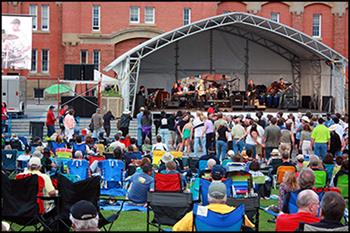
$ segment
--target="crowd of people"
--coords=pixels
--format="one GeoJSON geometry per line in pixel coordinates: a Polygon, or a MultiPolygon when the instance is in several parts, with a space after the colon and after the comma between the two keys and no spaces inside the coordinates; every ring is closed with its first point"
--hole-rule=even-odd
{"type": "MultiPolygon", "coordinates": [[[[314,227],[342,227],[339,218],[340,213],[333,214],[331,206],[339,206],[338,211],[344,211],[345,205],[341,196],[333,193],[323,197],[321,204],[321,219],[318,214],[319,199],[312,189],[315,184],[315,171],[322,170],[327,172],[327,187],[336,187],[339,175],[348,174],[348,116],[336,113],[323,116],[309,112],[295,115],[279,112],[275,115],[258,112],[254,114],[225,114],[211,109],[206,113],[198,111],[194,114],[184,111],[169,113],[162,111],[159,119],[153,119],[151,112],[142,106],[136,116],[137,124],[137,137],[130,137],[129,128],[132,117],[129,111],[125,111],[118,119],[109,111],[103,115],[98,107],[92,116],[89,128],[80,131],[76,129],[76,121],[73,110],[67,106],[63,106],[56,118],[53,113],[54,107],[50,106],[47,114],[48,142],[36,137],[27,146],[14,134],[6,143],[3,134],[2,143],[3,149],[14,149],[26,151],[18,158],[18,162],[27,161],[29,166],[22,173],[37,174],[45,179],[45,191],[49,196],[57,193],[48,175],[65,168],[55,161],[55,153],[58,148],[72,149],[72,159],[88,160],[92,156],[104,156],[125,162],[126,180],[130,181],[127,187],[127,198],[136,205],[146,205],[147,191],[154,190],[154,173],[171,174],[180,173],[183,191],[188,192],[193,170],[188,162],[189,158],[198,161],[207,159],[207,169],[199,175],[208,174],[207,178],[212,181],[221,182],[225,179],[227,161],[246,164],[246,169],[253,177],[262,175],[261,168],[270,167],[261,197],[269,198],[274,178],[279,166],[290,166],[295,168],[295,172],[286,172],[279,187],[279,201],[277,211],[284,213],[276,219],[276,231],[291,230],[304,227],[301,223],[309,223],[314,227]],[[297,205],[299,209],[298,214],[290,214],[287,205],[290,193],[299,190],[297,205]],[[152,163],[153,155],[158,151],[165,152],[157,167],[152,163]],[[117,133],[111,137],[112,119],[117,119],[117,133]],[[182,158],[175,158],[170,152],[183,152],[182,158]],[[133,153],[141,153],[142,159],[133,157],[133,153]],[[56,120],[60,126],[60,131],[55,131],[56,120]],[[155,127],[156,134],[152,136],[152,127],[155,127]]],[[[225,191],[218,183],[217,187],[209,187],[209,209],[223,213],[229,212],[233,209],[225,206],[225,191]]],[[[192,223],[192,214],[188,214],[174,226],[173,230],[187,230],[192,223]]],[[[100,174],[95,163],[91,163],[89,172],[90,176],[100,174]]],[[[76,227],[81,225],[77,219],[76,214],[71,214],[76,227]]],[[[252,225],[247,218],[247,225],[252,225]]]]}

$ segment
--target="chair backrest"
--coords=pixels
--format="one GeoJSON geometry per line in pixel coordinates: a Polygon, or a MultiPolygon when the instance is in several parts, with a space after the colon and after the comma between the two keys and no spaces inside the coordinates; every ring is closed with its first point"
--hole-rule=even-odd
{"type": "Polygon", "coordinates": [[[303,225],[303,231],[312,232],[324,232],[328,231],[341,232],[348,232],[349,230],[349,226],[347,225],[334,228],[334,227],[325,228],[321,227],[318,227],[305,223],[303,225]]]}
{"type": "MultiPolygon", "coordinates": [[[[208,201],[208,194],[209,186],[211,183],[210,181],[202,178],[200,180],[200,196],[202,205],[204,206],[209,204],[208,201]]],[[[232,180],[230,179],[226,179],[223,183],[225,184],[226,188],[226,193],[227,197],[231,197],[232,195],[232,180]]]]}
{"type": "Polygon", "coordinates": [[[81,151],[83,155],[87,155],[86,144],[84,143],[78,145],[77,143],[73,143],[73,158],[75,153],[75,152],[79,150],[81,151]]]}
{"type": "Polygon", "coordinates": [[[16,169],[16,162],[17,154],[17,150],[2,150],[2,168],[7,171],[12,171],[16,169]]]}
{"type": "Polygon", "coordinates": [[[179,173],[173,174],[166,174],[156,173],[154,177],[154,188],[156,192],[178,192],[182,191],[181,179],[181,175],[179,173]]]}
{"type": "Polygon", "coordinates": [[[230,159],[224,159],[221,164],[223,167],[227,166],[227,164],[232,162],[232,160],[230,159]]]}
{"type": "Polygon", "coordinates": [[[103,156],[89,156],[89,165],[91,165],[95,160],[100,161],[107,159],[103,156]]]}
{"type": "Polygon", "coordinates": [[[208,206],[199,206],[198,204],[194,204],[193,213],[194,224],[196,231],[210,231],[214,232],[229,231],[240,231],[242,226],[244,217],[245,209],[243,204],[239,206],[230,212],[225,214],[218,213],[211,210],[206,207],[208,206]]]}
{"type": "Polygon", "coordinates": [[[207,168],[207,164],[208,160],[199,160],[198,164],[199,172],[197,173],[201,173],[200,172],[205,170],[207,168]]]}
{"type": "Polygon", "coordinates": [[[57,159],[71,159],[72,157],[73,150],[68,148],[57,148],[55,151],[55,152],[57,159]]]}
{"type": "Polygon", "coordinates": [[[68,173],[72,175],[76,175],[78,181],[83,180],[85,180],[88,176],[89,162],[84,159],[71,159],[73,160],[69,160],[67,164],[68,168],[68,173]]]}
{"type": "Polygon", "coordinates": [[[258,187],[260,187],[260,186],[265,184],[266,177],[264,176],[252,176],[253,184],[255,191],[257,192],[258,187]]]}
{"type": "Polygon", "coordinates": [[[226,164],[226,168],[225,166],[227,172],[234,171],[245,171],[246,169],[246,165],[245,163],[237,162],[230,162],[226,164]]]}
{"type": "Polygon", "coordinates": [[[332,176],[334,168],[334,164],[324,164],[325,171],[327,172],[328,179],[330,180],[332,176]]]}
{"type": "Polygon", "coordinates": [[[18,136],[19,140],[23,142],[22,143],[26,146],[28,146],[28,141],[26,137],[22,136],[18,136]]]}
{"type": "Polygon", "coordinates": [[[315,179],[315,183],[314,187],[319,188],[325,187],[327,183],[327,173],[326,171],[316,170],[315,172],[314,170],[315,179]]]}
{"type": "Polygon", "coordinates": [[[166,152],[167,151],[154,150],[152,154],[153,154],[152,159],[152,164],[157,165],[158,165],[159,162],[162,157],[166,152]]]}
{"type": "Polygon", "coordinates": [[[243,195],[247,194],[252,187],[252,176],[249,172],[241,171],[235,171],[231,172],[228,172],[228,178],[230,178],[234,187],[236,195],[243,195]]]}
{"type": "Polygon", "coordinates": [[[183,156],[183,152],[179,151],[170,151],[170,154],[173,155],[174,158],[182,158],[183,156]]]}
{"type": "Polygon", "coordinates": [[[349,176],[346,174],[344,174],[339,176],[337,182],[337,186],[340,190],[341,194],[344,198],[348,198],[348,193],[349,183],[348,185],[349,176]]]}
{"type": "Polygon", "coordinates": [[[282,183],[285,172],[297,172],[295,167],[293,166],[279,166],[277,169],[277,183],[280,184],[282,183]]]}
{"type": "Polygon", "coordinates": [[[290,198],[288,204],[288,206],[289,214],[296,213],[297,213],[298,209],[296,202],[297,202],[297,197],[300,191],[294,191],[290,193],[290,198]]]}
{"type": "Polygon", "coordinates": [[[157,223],[161,225],[167,225],[172,226],[178,222],[182,218],[190,211],[192,210],[192,196],[190,193],[176,192],[150,192],[150,190],[147,194],[147,203],[148,203],[147,207],[148,211],[152,209],[154,214],[154,218],[157,223]]]}
{"type": "Polygon", "coordinates": [[[102,180],[107,181],[115,181],[122,182],[123,180],[123,173],[125,165],[123,161],[114,159],[106,159],[108,160],[103,160],[98,162],[98,167],[100,168],[101,172],[101,176],[102,180]]]}

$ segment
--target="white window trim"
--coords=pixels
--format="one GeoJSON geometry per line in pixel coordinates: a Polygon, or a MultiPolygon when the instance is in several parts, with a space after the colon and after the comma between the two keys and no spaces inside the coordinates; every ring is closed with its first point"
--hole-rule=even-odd
{"type": "Polygon", "coordinates": [[[140,23],[140,7],[134,6],[130,6],[129,11],[129,23],[133,24],[140,23]],[[131,9],[133,8],[137,8],[138,12],[138,20],[136,21],[131,21],[131,9]]]}
{"type": "Polygon", "coordinates": [[[37,63],[38,59],[38,49],[33,49],[32,48],[32,52],[34,50],[35,52],[35,70],[30,70],[30,73],[37,73],[37,69],[38,65],[37,63]]]}
{"type": "Polygon", "coordinates": [[[42,52],[41,57],[42,61],[41,64],[42,68],[41,66],[42,73],[49,73],[50,68],[49,70],[50,58],[50,53],[49,49],[43,49],[42,52]],[[47,71],[44,71],[43,68],[43,51],[46,50],[47,50],[47,71]]]}
{"type": "Polygon", "coordinates": [[[34,31],[37,31],[38,29],[38,6],[35,4],[30,4],[29,7],[29,14],[37,16],[35,18],[34,16],[35,24],[35,28],[32,27],[33,32],[34,31]],[[35,12],[34,14],[30,12],[31,6],[34,6],[35,12]]]}
{"type": "Polygon", "coordinates": [[[186,25],[191,24],[191,8],[187,8],[187,7],[183,9],[183,25],[186,25]],[[188,24],[185,24],[185,10],[188,9],[189,14],[188,15],[188,24]]]}
{"type": "Polygon", "coordinates": [[[144,20],[145,24],[155,24],[155,7],[149,7],[145,7],[144,14],[144,18],[145,16],[144,20]],[[146,10],[147,8],[150,9],[152,9],[152,19],[154,20],[150,21],[146,21],[146,10]]]}
{"type": "MultiPolygon", "coordinates": [[[[318,16],[319,14],[319,35],[317,36],[312,35],[313,38],[321,38],[322,36],[322,15],[321,13],[317,13],[318,16]]],[[[313,18],[312,19],[312,32],[311,32],[313,35],[313,18]]],[[[313,14],[312,18],[313,16],[314,17],[315,14],[313,14]]]]}
{"type": "Polygon", "coordinates": [[[50,9],[49,5],[42,5],[41,18],[42,19],[41,24],[41,30],[44,31],[49,31],[50,29],[50,9]],[[44,6],[47,6],[47,29],[43,29],[43,22],[42,24],[43,20],[43,10],[44,6]]]}
{"type": "Polygon", "coordinates": [[[88,61],[89,53],[87,49],[83,49],[81,50],[80,51],[80,64],[88,64],[88,61]],[[85,51],[86,53],[86,63],[83,63],[82,60],[82,52],[85,51]]]}
{"type": "MultiPolygon", "coordinates": [[[[272,19],[272,14],[276,14],[277,16],[277,22],[276,20],[275,22],[279,23],[280,21],[280,13],[278,12],[271,12],[271,19],[272,19]]],[[[274,20],[273,20],[271,21],[275,21],[274,20]]]]}
{"type": "Polygon", "coordinates": [[[98,64],[97,62],[98,66],[98,70],[100,70],[100,65],[101,55],[101,51],[100,50],[93,50],[93,63],[95,66],[95,60],[94,62],[95,56],[94,55],[96,51],[98,52],[98,64]]]}
{"type": "Polygon", "coordinates": [[[93,5],[92,10],[92,31],[100,31],[100,29],[101,27],[100,28],[101,22],[100,24],[101,16],[101,6],[97,5],[93,5]],[[94,26],[94,8],[97,7],[98,9],[98,29],[95,29],[93,28],[97,26],[94,26]]]}

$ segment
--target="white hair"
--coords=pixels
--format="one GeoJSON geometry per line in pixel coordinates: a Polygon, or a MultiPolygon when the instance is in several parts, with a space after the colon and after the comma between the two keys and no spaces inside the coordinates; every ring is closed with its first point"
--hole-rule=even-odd
{"type": "Polygon", "coordinates": [[[76,158],[82,158],[83,156],[82,152],[79,150],[77,150],[74,155],[75,155],[76,158]]]}
{"type": "Polygon", "coordinates": [[[210,159],[207,161],[207,165],[208,169],[212,169],[215,164],[216,166],[216,160],[212,159],[210,159]]]}
{"type": "Polygon", "coordinates": [[[95,218],[94,218],[86,220],[82,220],[76,219],[70,214],[69,218],[71,221],[73,225],[74,223],[75,229],[80,230],[97,229],[98,227],[99,220],[99,216],[97,214],[95,218]]]}
{"type": "Polygon", "coordinates": [[[216,203],[221,204],[226,203],[227,199],[227,195],[224,196],[224,198],[220,199],[215,198],[211,196],[208,194],[208,202],[211,203],[216,203]]]}

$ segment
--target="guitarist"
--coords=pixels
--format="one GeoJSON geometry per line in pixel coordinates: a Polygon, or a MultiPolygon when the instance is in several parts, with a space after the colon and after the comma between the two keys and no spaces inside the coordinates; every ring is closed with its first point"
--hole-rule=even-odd
{"type": "Polygon", "coordinates": [[[246,97],[247,95],[247,104],[250,105],[254,105],[254,101],[256,97],[256,87],[253,80],[249,80],[247,88],[246,97]]]}
{"type": "Polygon", "coordinates": [[[284,80],[283,78],[280,78],[279,82],[277,88],[278,86],[279,102],[278,107],[281,108],[282,108],[282,103],[283,105],[285,93],[287,89],[287,85],[284,80]]]}

